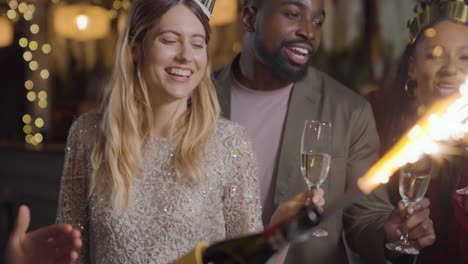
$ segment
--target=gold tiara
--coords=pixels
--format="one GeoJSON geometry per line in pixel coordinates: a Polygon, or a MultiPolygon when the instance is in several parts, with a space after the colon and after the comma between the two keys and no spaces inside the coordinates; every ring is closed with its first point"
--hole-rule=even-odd
{"type": "Polygon", "coordinates": [[[199,4],[199,5],[205,14],[208,18],[211,18],[211,15],[215,4],[215,0],[195,0],[196,3],[199,4]]]}
{"type": "MultiPolygon", "coordinates": [[[[442,0],[438,1],[432,1],[432,3],[422,3],[421,6],[422,9],[416,16],[412,21],[408,21],[409,33],[409,39],[410,43],[414,43],[421,31],[425,29],[429,25],[434,22],[441,19],[452,19],[464,23],[468,23],[468,0],[442,0]]],[[[417,5],[416,12],[417,12],[418,7],[417,5]]]]}

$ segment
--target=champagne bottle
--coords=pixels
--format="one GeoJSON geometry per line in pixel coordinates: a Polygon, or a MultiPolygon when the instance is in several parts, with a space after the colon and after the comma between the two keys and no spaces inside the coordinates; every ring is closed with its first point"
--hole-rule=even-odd
{"type": "Polygon", "coordinates": [[[304,206],[296,215],[284,221],[269,227],[260,233],[238,238],[222,241],[214,244],[208,247],[203,254],[203,263],[226,264],[264,264],[276,253],[282,249],[289,243],[298,241],[309,230],[320,223],[319,215],[312,206],[304,206]]]}

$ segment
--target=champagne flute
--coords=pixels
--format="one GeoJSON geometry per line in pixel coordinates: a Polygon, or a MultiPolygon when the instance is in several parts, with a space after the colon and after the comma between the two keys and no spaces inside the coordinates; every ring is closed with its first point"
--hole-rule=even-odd
{"type": "MultiPolygon", "coordinates": [[[[302,132],[301,149],[301,172],[309,189],[313,192],[316,191],[325,180],[328,174],[330,168],[331,156],[332,133],[331,128],[331,123],[314,120],[305,120],[304,127],[302,132]]],[[[324,237],[328,236],[328,232],[320,227],[311,231],[310,235],[314,237],[324,237]]]]}
{"type": "Polygon", "coordinates": [[[468,186],[465,187],[461,189],[458,189],[456,192],[459,194],[464,195],[468,195],[468,186]]]}
{"type": "MultiPolygon", "coordinates": [[[[424,197],[431,179],[432,167],[432,161],[429,156],[425,156],[419,160],[419,161],[405,165],[400,169],[399,182],[399,192],[405,207],[407,207],[420,201],[424,197]]],[[[415,255],[419,255],[419,250],[414,247],[409,241],[408,236],[408,231],[401,235],[401,236],[399,241],[385,244],[387,249],[403,254],[415,255]]]]}

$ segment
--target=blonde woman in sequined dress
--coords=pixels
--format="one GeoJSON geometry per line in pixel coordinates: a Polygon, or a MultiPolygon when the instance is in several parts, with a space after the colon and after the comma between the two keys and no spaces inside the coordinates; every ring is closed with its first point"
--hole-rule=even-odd
{"type": "Polygon", "coordinates": [[[213,241],[261,230],[260,213],[253,152],[243,130],[237,125],[219,118],[219,105],[210,78],[207,48],[209,33],[208,17],[197,1],[191,0],[136,0],[129,21],[120,41],[111,83],[105,93],[100,114],[84,114],[72,126],[68,140],[59,203],[57,222],[70,224],[81,229],[83,244],[78,263],[170,263],[202,240],[213,241]]]}

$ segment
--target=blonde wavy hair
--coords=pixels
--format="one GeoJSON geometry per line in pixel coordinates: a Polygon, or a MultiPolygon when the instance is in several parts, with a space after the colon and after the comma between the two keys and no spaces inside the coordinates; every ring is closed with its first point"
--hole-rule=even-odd
{"type": "MultiPolygon", "coordinates": [[[[136,0],[133,5],[124,33],[120,37],[110,84],[105,91],[100,110],[102,115],[98,131],[97,140],[91,154],[91,162],[93,170],[90,185],[90,194],[95,193],[108,199],[110,205],[116,212],[124,212],[128,207],[133,195],[132,190],[135,178],[141,173],[144,157],[144,147],[149,138],[154,121],[149,91],[141,72],[141,68],[135,57],[135,47],[142,47],[147,40],[151,29],[161,16],[174,6],[178,4],[183,4],[193,11],[202,23],[206,32],[206,42],[208,43],[210,31],[209,22],[200,7],[192,0],[136,0]]],[[[220,110],[214,86],[211,79],[211,71],[209,65],[200,84],[194,90],[189,101],[186,112],[180,117],[172,121],[170,138],[177,143],[172,161],[172,167],[175,171],[177,180],[181,182],[188,182],[196,184],[202,180],[204,169],[203,165],[206,146],[215,129],[220,110]]]]}

